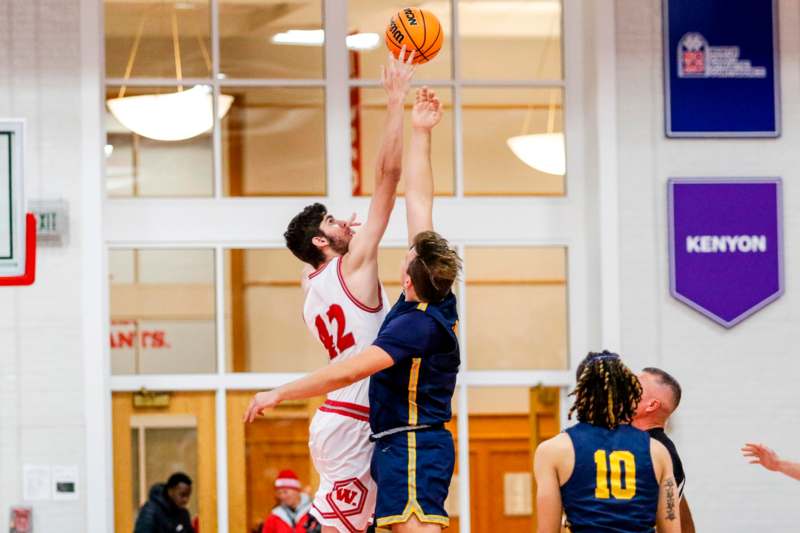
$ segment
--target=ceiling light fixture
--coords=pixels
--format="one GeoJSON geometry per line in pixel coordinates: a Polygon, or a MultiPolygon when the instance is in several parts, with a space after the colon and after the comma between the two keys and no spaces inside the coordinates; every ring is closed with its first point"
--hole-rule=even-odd
{"type": "MultiPolygon", "coordinates": [[[[565,137],[563,132],[555,132],[555,121],[556,93],[559,89],[550,89],[547,113],[547,124],[545,133],[527,134],[533,110],[532,102],[527,111],[522,128],[521,135],[511,137],[506,140],[507,144],[516,157],[529,166],[544,173],[562,176],[566,175],[565,137]]],[[[540,78],[544,60],[548,53],[550,44],[552,40],[553,29],[551,26],[551,36],[547,40],[537,70],[540,78]]]]}
{"type": "MultiPolygon", "coordinates": [[[[187,90],[183,90],[180,47],[176,11],[172,10],[172,34],[177,83],[177,92],[129,96],[125,96],[126,86],[121,87],[117,98],[107,100],[107,105],[111,113],[125,128],[141,136],[160,141],[176,141],[189,139],[210,131],[214,124],[214,111],[213,88],[208,85],[197,85],[187,90]]],[[[146,14],[142,18],[130,54],[124,77],[126,83],[130,76],[142,35],[146,14]]],[[[230,108],[234,98],[229,95],[219,94],[216,104],[217,114],[220,119],[225,116],[230,108]]],[[[211,62],[202,39],[198,39],[207,68],[211,71],[211,62]]]]}
{"type": "MultiPolygon", "coordinates": [[[[282,45],[309,46],[322,46],[325,41],[325,35],[324,30],[320,29],[310,30],[301,30],[292,29],[272,35],[271,43],[282,45]]],[[[380,36],[376,33],[357,33],[346,36],[346,45],[349,50],[369,50],[377,48],[380,42],[380,36]]]]}

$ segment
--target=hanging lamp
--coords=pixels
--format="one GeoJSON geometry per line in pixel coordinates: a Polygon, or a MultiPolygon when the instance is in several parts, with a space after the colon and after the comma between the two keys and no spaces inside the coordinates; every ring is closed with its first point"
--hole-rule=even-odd
{"type": "MultiPolygon", "coordinates": [[[[177,141],[189,139],[210,131],[214,124],[214,115],[213,88],[209,85],[196,85],[185,91],[182,82],[182,70],[177,18],[173,9],[171,24],[177,83],[177,92],[125,96],[126,86],[121,87],[117,97],[106,101],[110,113],[125,127],[140,136],[160,141],[177,141]]],[[[123,81],[127,82],[130,77],[143,32],[146,16],[143,14],[129,57],[123,81]]],[[[220,119],[226,115],[234,99],[233,96],[220,94],[217,100],[217,114],[220,119]]],[[[198,37],[207,68],[211,69],[210,60],[202,40],[198,37]]]]}

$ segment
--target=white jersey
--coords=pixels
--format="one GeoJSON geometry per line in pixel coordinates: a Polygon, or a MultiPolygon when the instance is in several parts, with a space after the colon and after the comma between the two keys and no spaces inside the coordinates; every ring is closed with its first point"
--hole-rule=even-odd
{"type": "MultiPolygon", "coordinates": [[[[336,257],[308,276],[306,296],[303,313],[305,321],[312,334],[320,340],[327,351],[331,362],[342,361],[361,352],[372,344],[376,338],[380,327],[390,307],[385,291],[379,282],[379,305],[373,308],[361,303],[347,288],[341,268],[341,257],[336,257]]],[[[363,380],[328,394],[328,399],[368,407],[369,378],[363,380]]]]}

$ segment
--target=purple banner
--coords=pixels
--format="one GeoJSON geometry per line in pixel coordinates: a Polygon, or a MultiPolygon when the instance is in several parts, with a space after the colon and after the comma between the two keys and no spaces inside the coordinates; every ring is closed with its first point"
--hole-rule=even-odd
{"type": "Polygon", "coordinates": [[[781,179],[700,179],[670,179],[668,185],[669,211],[671,292],[673,296],[727,328],[732,327],[778,298],[783,294],[781,179]]]}

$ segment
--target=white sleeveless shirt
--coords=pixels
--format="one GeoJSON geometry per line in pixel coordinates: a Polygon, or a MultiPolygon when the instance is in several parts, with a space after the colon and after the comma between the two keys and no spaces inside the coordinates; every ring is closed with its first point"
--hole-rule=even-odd
{"type": "MultiPolygon", "coordinates": [[[[348,289],[341,269],[341,257],[336,257],[308,276],[306,297],[303,311],[304,319],[312,335],[319,339],[327,351],[330,362],[343,361],[361,352],[372,344],[390,307],[384,288],[379,282],[379,305],[373,308],[361,303],[348,289]]],[[[354,404],[368,407],[369,378],[368,378],[327,394],[329,400],[354,404]]]]}

